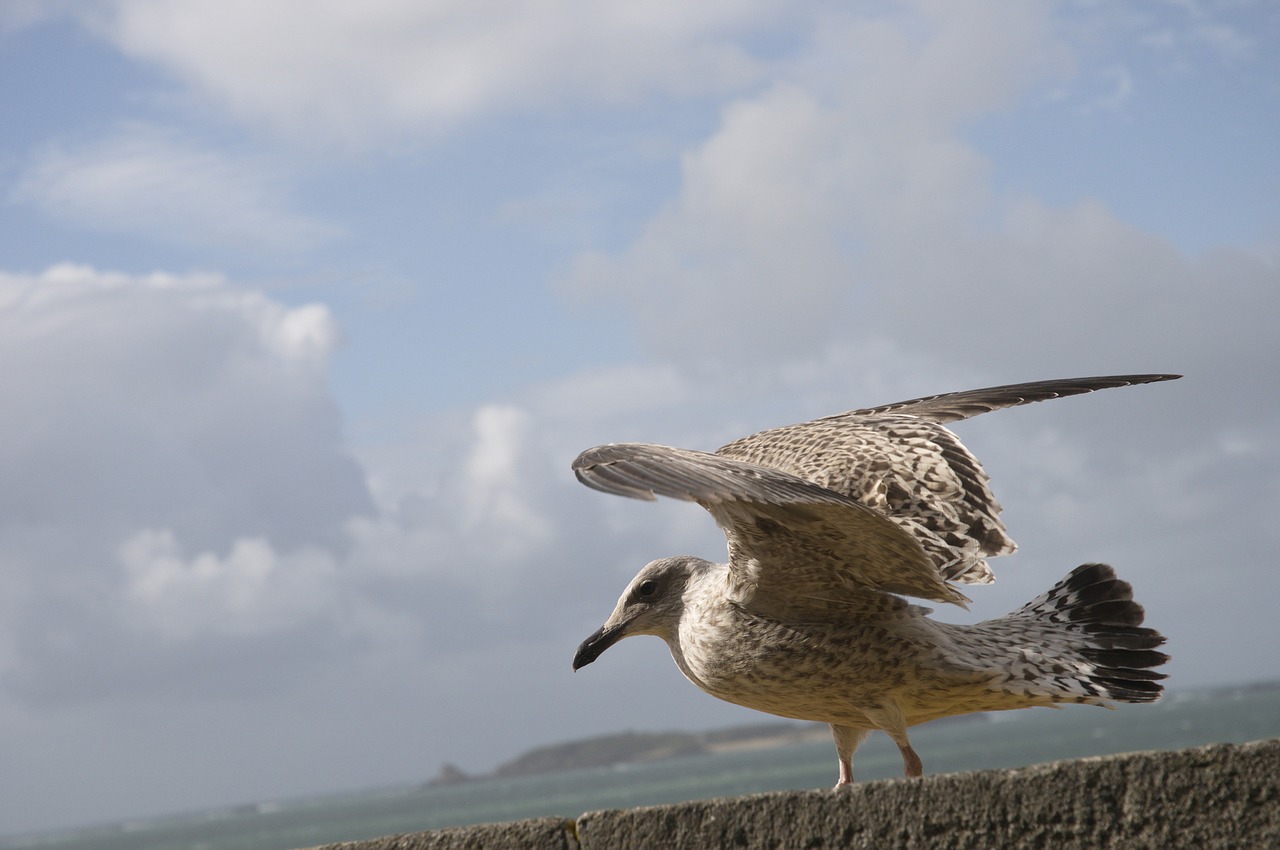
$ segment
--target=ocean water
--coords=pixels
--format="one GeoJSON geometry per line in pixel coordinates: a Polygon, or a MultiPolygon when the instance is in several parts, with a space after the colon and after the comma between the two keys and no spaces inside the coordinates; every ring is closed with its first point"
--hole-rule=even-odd
{"type": "MultiPolygon", "coordinates": [[[[494,779],[436,788],[403,787],[364,793],[236,807],[177,817],[130,822],[56,834],[0,838],[2,850],[289,850],[321,844],[450,826],[545,816],[575,817],[587,810],[638,806],[775,790],[823,788],[835,784],[836,764],[832,743],[824,740],[770,748],[685,757],[651,763],[508,779],[494,779]]],[[[1019,766],[1066,758],[1280,737],[1280,687],[1174,693],[1152,706],[1125,706],[1115,712],[1091,707],[1027,710],[973,721],[926,725],[912,729],[912,740],[929,773],[1019,766]]],[[[884,735],[873,735],[854,757],[855,777],[861,781],[901,775],[901,762],[896,749],[884,735]]]]}

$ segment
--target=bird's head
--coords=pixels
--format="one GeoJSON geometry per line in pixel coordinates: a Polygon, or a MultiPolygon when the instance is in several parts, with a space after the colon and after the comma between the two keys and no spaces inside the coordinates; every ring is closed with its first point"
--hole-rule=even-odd
{"type": "Polygon", "coordinates": [[[674,640],[684,608],[684,594],[690,580],[701,568],[713,566],[708,562],[686,556],[658,559],[645,566],[630,583],[620,598],[613,612],[603,625],[580,645],[574,657],[573,667],[575,671],[592,662],[611,646],[623,638],[641,634],[656,635],[668,641],[674,640]]]}

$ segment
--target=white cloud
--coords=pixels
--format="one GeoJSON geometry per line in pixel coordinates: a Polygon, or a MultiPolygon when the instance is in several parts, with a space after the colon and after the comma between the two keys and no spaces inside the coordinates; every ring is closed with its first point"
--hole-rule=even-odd
{"type": "Polygon", "coordinates": [[[754,102],[734,105],[726,112],[720,133],[683,161],[684,188],[679,199],[649,224],[643,236],[620,257],[594,253],[579,258],[567,288],[578,293],[615,290],[638,317],[644,334],[655,348],[704,354],[722,351],[729,357],[751,349],[764,356],[807,345],[816,324],[823,328],[827,322],[813,309],[815,304],[840,300],[840,282],[851,273],[850,258],[827,225],[838,208],[822,173],[831,160],[826,145],[830,138],[823,109],[805,92],[783,85],[754,102]],[[758,319],[768,315],[767,326],[756,325],[758,319]]]}
{"type": "Polygon", "coordinates": [[[985,161],[957,135],[957,127],[1001,105],[1036,78],[1059,49],[1046,32],[1043,6],[1020,6],[1017,14],[926,3],[920,12],[875,19],[829,20],[813,52],[795,67],[791,80],[727,106],[716,134],[683,158],[681,191],[631,246],[615,255],[592,253],[580,256],[563,285],[571,292],[620,296],[635,311],[652,350],[679,357],[749,362],[818,354],[832,333],[849,334],[848,317],[863,312],[873,292],[893,286],[895,279],[875,267],[882,244],[906,238],[914,241],[913,251],[946,264],[946,249],[919,241],[970,227],[990,203],[985,161]]]}
{"type": "Polygon", "coordinates": [[[237,538],[225,557],[206,551],[186,560],[179,541],[171,530],[142,530],[129,537],[120,547],[119,558],[126,572],[124,617],[130,628],[166,639],[206,638],[211,635],[241,636],[288,630],[311,617],[332,612],[336,596],[335,563],[331,553],[313,547],[280,554],[266,538],[237,538]]]}
{"type": "Polygon", "coordinates": [[[97,29],[130,55],[158,62],[242,118],[296,133],[358,141],[405,128],[437,131],[491,112],[569,102],[618,103],[659,91],[684,95],[723,91],[759,77],[761,66],[736,39],[742,31],[780,20],[785,5],[768,0],[721,0],[692,4],[671,0],[642,4],[570,0],[469,3],[458,0],[385,0],[355,4],[338,0],[244,0],[165,2],[150,0],[113,0],[101,3],[89,18],[97,29]]]}
{"type": "Polygon", "coordinates": [[[202,147],[156,126],[128,123],[106,139],[82,145],[51,144],[34,154],[20,174],[10,196],[13,201],[30,204],[53,218],[91,230],[122,233],[186,245],[258,252],[303,250],[338,235],[334,226],[289,210],[286,205],[287,187],[279,164],[202,147]]]}
{"type": "MultiPolygon", "coordinates": [[[[741,374],[756,383],[794,363],[821,361],[833,347],[857,352],[885,345],[946,370],[962,350],[968,367],[999,378],[1077,371],[1184,368],[1189,347],[1218,367],[1222,348],[1245,347],[1254,358],[1269,344],[1263,321],[1244,305],[1264,295],[1270,261],[1231,250],[1192,260],[1160,237],[1143,232],[1094,199],[1061,206],[993,190],[992,166],[966,137],[967,128],[1072,63],[1043,6],[1023,5],[1015,17],[990,5],[962,11],[948,4],[923,4],[893,16],[833,22],[787,81],[728,105],[714,134],[685,154],[677,196],[622,250],[579,254],[560,286],[580,296],[622,300],[635,315],[649,354],[692,371],[713,368],[723,381],[741,374]],[[1203,316],[1230,311],[1232,325],[1204,323],[1203,316]]],[[[1129,76],[1118,71],[1117,96],[1127,97],[1129,76]]]]}
{"type": "Polygon", "coordinates": [[[343,446],[338,410],[326,387],[326,362],[338,335],[333,320],[323,306],[290,307],[212,276],[131,276],[64,264],[37,275],[0,273],[0,393],[7,413],[0,422],[0,570],[15,591],[0,600],[6,631],[0,638],[0,681],[33,697],[126,686],[141,666],[174,649],[163,640],[146,642],[146,653],[129,647],[147,633],[173,638],[289,634],[325,605],[348,519],[373,512],[361,469],[343,446]]]}
{"type": "Polygon", "coordinates": [[[360,449],[379,508],[378,515],[355,518],[346,527],[351,543],[347,557],[354,573],[381,580],[419,582],[418,587],[406,587],[402,599],[384,599],[389,608],[402,609],[439,581],[464,594],[480,593],[491,603],[504,597],[515,579],[536,569],[533,565],[560,544],[561,518],[548,494],[561,483],[548,473],[548,458],[535,442],[542,427],[525,409],[511,405],[483,405],[465,417],[447,416],[431,418],[396,440],[360,449]]]}
{"type": "Polygon", "coordinates": [[[528,498],[528,486],[518,465],[521,453],[525,451],[530,423],[528,415],[517,407],[483,406],[475,414],[476,441],[465,463],[462,481],[466,489],[462,495],[466,505],[467,524],[471,533],[482,533],[481,528],[495,528],[501,532],[490,537],[494,544],[510,548],[512,555],[527,550],[531,541],[545,542],[552,535],[548,522],[528,498]]]}

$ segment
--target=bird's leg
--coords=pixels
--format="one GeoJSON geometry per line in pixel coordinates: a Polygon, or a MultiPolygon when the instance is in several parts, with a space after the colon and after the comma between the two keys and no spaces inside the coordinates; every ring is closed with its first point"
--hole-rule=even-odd
{"type": "Polygon", "coordinates": [[[884,731],[898,747],[903,759],[904,775],[908,777],[919,777],[924,773],[921,759],[912,747],[907,736],[905,720],[900,709],[895,705],[890,705],[874,711],[864,709],[864,713],[884,731]]]}
{"type": "Polygon", "coordinates": [[[917,777],[922,776],[923,772],[922,760],[907,741],[904,734],[903,740],[897,743],[903,759],[904,767],[904,775],[908,777],[917,777]]]}
{"type": "Polygon", "coordinates": [[[839,766],[839,774],[836,788],[851,784],[853,780],[851,764],[853,753],[870,732],[869,729],[858,728],[834,724],[830,724],[837,751],[839,766]]]}

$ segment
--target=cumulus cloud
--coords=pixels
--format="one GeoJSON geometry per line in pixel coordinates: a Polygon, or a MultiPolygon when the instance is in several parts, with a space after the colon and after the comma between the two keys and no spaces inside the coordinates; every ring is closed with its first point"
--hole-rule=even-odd
{"type": "Polygon", "coordinates": [[[132,628],[167,639],[186,639],[224,634],[232,636],[284,630],[331,607],[335,600],[335,561],[329,552],[313,547],[280,554],[266,538],[237,538],[224,558],[211,551],[187,559],[173,531],[144,529],[130,536],[119,548],[119,559],[126,572],[127,621],[132,628]]]}
{"type": "Polygon", "coordinates": [[[536,540],[549,538],[550,529],[535,507],[519,495],[523,484],[517,464],[525,443],[529,426],[528,417],[522,410],[510,407],[484,406],[475,415],[476,441],[463,469],[466,489],[462,495],[465,501],[467,524],[471,533],[477,533],[491,518],[506,531],[519,530],[521,539],[498,540],[494,542],[513,544],[516,552],[526,549],[528,539],[536,540]]]}
{"type": "Polygon", "coordinates": [[[223,632],[254,635],[291,629],[328,598],[319,589],[333,569],[332,557],[318,550],[341,551],[346,520],[373,510],[361,469],[343,446],[339,413],[325,385],[327,359],[337,341],[336,325],[320,305],[291,308],[213,276],[130,276],[63,264],[38,275],[0,274],[0,390],[7,407],[0,429],[0,565],[16,593],[4,595],[5,646],[0,680],[19,691],[72,690],[85,658],[101,652],[99,668],[126,672],[135,661],[121,647],[148,634],[171,637],[223,632]]]}
{"type": "Polygon", "coordinates": [[[292,252],[312,247],[339,234],[335,226],[288,209],[283,200],[289,188],[281,178],[282,167],[251,156],[239,156],[200,145],[154,125],[133,123],[98,141],[81,144],[54,143],[37,151],[22,169],[10,194],[11,200],[31,205],[55,219],[91,230],[131,234],[185,245],[257,252],[292,252]]]}
{"type": "Polygon", "coordinates": [[[825,324],[813,305],[841,301],[842,282],[851,274],[851,259],[836,234],[825,224],[838,212],[819,164],[831,161],[825,146],[832,139],[822,109],[806,92],[783,85],[756,101],[730,107],[718,135],[682,161],[683,190],[679,199],[651,222],[643,236],[620,257],[594,253],[578,258],[568,290],[583,294],[602,289],[620,294],[639,321],[653,348],[683,353],[721,351],[730,356],[752,349],[766,356],[809,344],[813,330],[825,331],[825,324]],[[754,324],[767,315],[768,327],[754,324]]]}
{"type": "MultiPolygon", "coordinates": [[[[434,418],[396,445],[354,453],[346,444],[339,410],[327,387],[327,362],[340,338],[334,319],[323,305],[290,306],[212,275],[128,275],[65,264],[35,275],[0,273],[0,394],[7,402],[0,428],[0,567],[7,591],[0,600],[0,705],[67,704],[223,687],[228,694],[271,691],[321,665],[339,669],[371,651],[416,660],[456,652],[461,638],[474,650],[566,627],[543,613],[586,564],[605,561],[597,541],[574,530],[597,523],[605,510],[592,501],[584,511],[564,493],[579,494],[567,468],[569,451],[587,439],[571,423],[578,408],[527,400],[434,418]]],[[[596,376],[585,391],[559,390],[582,399],[608,390],[596,376]]],[[[599,569],[592,584],[612,592],[613,576],[599,569]]]]}
{"type": "MultiPolygon", "coordinates": [[[[726,107],[716,134],[683,157],[681,191],[632,245],[617,254],[593,253],[580,256],[563,285],[571,293],[620,297],[635,311],[653,350],[689,357],[758,361],[817,354],[832,334],[849,334],[848,316],[858,314],[895,279],[873,267],[881,243],[908,235],[913,240],[970,226],[988,201],[987,162],[957,135],[958,126],[1002,104],[1045,71],[1047,59],[1061,50],[1047,33],[1045,6],[1024,4],[1015,15],[989,19],[992,10],[935,4],[880,19],[838,18],[827,22],[813,50],[793,68],[787,80],[726,107]]],[[[946,252],[916,244],[916,253],[941,259],[946,252]]]]}
{"type": "Polygon", "coordinates": [[[359,449],[379,505],[377,516],[355,518],[347,528],[351,543],[348,560],[354,573],[372,578],[371,591],[386,606],[410,616],[421,615],[463,623],[467,617],[505,616],[513,586],[538,571],[535,565],[562,545],[563,517],[550,494],[564,485],[549,473],[548,458],[533,441],[541,427],[524,408],[512,405],[482,405],[468,417],[433,417],[397,441],[359,449]],[[393,595],[380,596],[389,586],[398,588],[393,595]],[[450,593],[457,595],[453,603],[444,601],[450,593]]]}
{"type": "Polygon", "coordinates": [[[620,300],[630,308],[650,354],[676,364],[717,365],[721,378],[745,372],[751,379],[821,361],[834,350],[897,348],[946,369],[961,349],[970,368],[993,375],[1054,373],[1065,363],[1082,370],[1178,368],[1190,342],[1205,360],[1223,368],[1218,352],[1229,348],[1257,358],[1269,339],[1246,304],[1262,301],[1274,267],[1268,259],[1235,248],[1192,259],[1158,236],[1144,232],[1093,199],[1058,206],[994,188],[990,164],[966,134],[967,126],[1071,71],[1072,55],[1050,23],[1048,5],[1024,4],[1013,17],[989,7],[961,10],[949,4],[920,4],[904,12],[832,22],[785,81],[726,106],[714,134],[684,155],[677,195],[622,250],[581,253],[559,284],[576,297],[620,300]],[[1204,323],[1209,313],[1231,314],[1230,323],[1204,323]]]}

